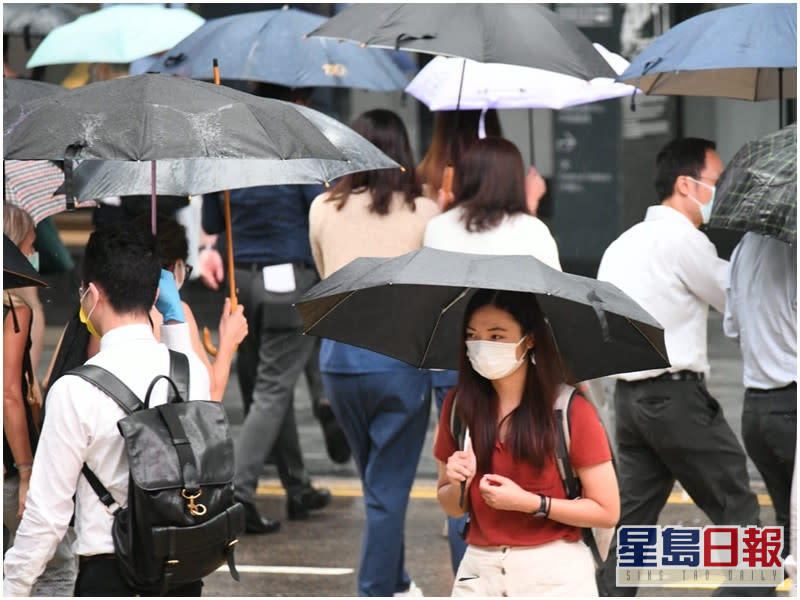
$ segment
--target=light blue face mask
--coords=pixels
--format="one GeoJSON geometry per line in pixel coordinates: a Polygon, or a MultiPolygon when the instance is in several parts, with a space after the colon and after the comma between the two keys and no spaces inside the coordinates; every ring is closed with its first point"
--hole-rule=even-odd
{"type": "Polygon", "coordinates": [[[27,258],[33,267],[38,273],[39,269],[39,254],[38,252],[34,252],[28,255],[27,254],[27,258]]]}
{"type": "Polygon", "coordinates": [[[711,197],[708,203],[704,204],[692,196],[690,194],[688,197],[699,205],[702,223],[705,224],[709,223],[713,205],[715,199],[716,187],[715,185],[710,185],[690,177],[687,177],[692,181],[711,190],[711,197]]]}

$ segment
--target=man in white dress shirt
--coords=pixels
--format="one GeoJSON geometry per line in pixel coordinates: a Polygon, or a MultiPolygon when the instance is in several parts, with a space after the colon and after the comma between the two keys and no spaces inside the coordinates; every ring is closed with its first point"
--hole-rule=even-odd
{"type": "Polygon", "coordinates": [[[725,317],[723,323],[725,335],[739,340],[743,358],[743,382],[745,390],[742,419],[742,434],[746,450],[764,480],[775,510],[776,522],[784,528],[784,558],[789,554],[791,488],[795,463],[797,427],[797,247],[768,236],[747,231],[732,254],[725,317]]]}
{"type": "MultiPolygon", "coordinates": [[[[715,524],[738,525],[758,525],[759,509],[756,496],[750,489],[745,453],[725,419],[719,404],[707,391],[704,378],[709,370],[707,355],[707,318],[709,304],[721,312],[725,309],[725,285],[728,263],[718,257],[714,247],[698,227],[709,218],[716,182],[724,168],[712,142],[696,138],[680,138],[669,143],[658,153],[655,184],[661,205],[649,206],[644,221],[626,231],[608,247],[601,261],[597,278],[617,285],[653,315],[663,327],[670,368],[618,375],[615,395],[617,462],[622,507],[619,525],[655,525],[676,479],[715,524]]],[[[616,550],[614,543],[605,564],[598,572],[598,585],[603,595],[635,595],[637,588],[615,586],[616,550]]],[[[762,594],[764,588],[718,588],[719,593],[762,594]]]]}
{"type": "MultiPolygon", "coordinates": [[[[96,387],[76,376],[64,375],[53,384],[47,397],[47,413],[35,456],[26,506],[13,547],[5,555],[3,588],[4,596],[27,596],[66,530],[74,511],[76,539],[74,550],[80,558],[75,594],[97,596],[130,596],[136,593],[122,581],[115,558],[111,531],[113,519],[80,471],[85,462],[122,507],[126,504],[129,470],[122,437],[116,423],[125,416],[119,405],[96,387]]],[[[116,224],[91,234],[84,254],[80,300],[88,328],[101,336],[100,351],[86,363],[102,366],[120,378],[138,397],[144,399],[148,385],[155,376],[169,373],[168,347],[188,355],[190,367],[190,399],[209,399],[208,371],[192,351],[188,327],[183,321],[175,281],[162,273],[153,235],[125,224],[116,224]],[[161,331],[163,344],[156,342],[147,315],[159,291],[158,307],[165,319],[161,331]]],[[[170,595],[200,595],[201,581],[171,590],[170,595]]],[[[166,383],[156,387],[150,403],[157,405],[166,401],[166,383]]]]}

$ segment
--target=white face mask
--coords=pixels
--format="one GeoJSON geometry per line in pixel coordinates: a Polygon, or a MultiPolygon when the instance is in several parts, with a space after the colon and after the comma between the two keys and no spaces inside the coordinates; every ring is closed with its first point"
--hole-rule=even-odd
{"type": "Polygon", "coordinates": [[[467,355],[474,370],[479,374],[489,380],[501,379],[516,371],[525,360],[525,353],[518,359],[516,355],[517,347],[527,338],[524,336],[516,343],[476,340],[466,340],[467,355]]]}
{"type": "Polygon", "coordinates": [[[716,186],[707,184],[691,177],[687,177],[692,181],[711,190],[711,197],[708,203],[704,204],[692,196],[691,195],[687,196],[692,200],[697,203],[700,209],[702,223],[707,224],[709,223],[716,192],[716,186]]]}

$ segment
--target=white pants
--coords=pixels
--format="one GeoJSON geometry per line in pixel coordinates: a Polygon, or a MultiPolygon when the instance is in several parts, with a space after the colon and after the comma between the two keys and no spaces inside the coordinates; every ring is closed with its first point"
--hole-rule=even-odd
{"type": "Polygon", "coordinates": [[[541,545],[523,547],[505,546],[483,547],[469,545],[459,567],[452,591],[453,596],[598,596],[595,578],[595,566],[590,550],[582,541],[572,542],[558,540],[541,545]]]}

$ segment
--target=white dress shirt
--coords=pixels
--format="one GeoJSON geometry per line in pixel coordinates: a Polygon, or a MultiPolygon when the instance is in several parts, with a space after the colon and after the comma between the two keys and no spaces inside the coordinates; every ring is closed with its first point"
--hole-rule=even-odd
{"type": "Polygon", "coordinates": [[[465,209],[456,207],[430,220],[426,226],[423,245],[445,251],[497,255],[531,255],[553,268],[561,270],[557,245],[548,227],[536,217],[522,213],[507,216],[495,227],[489,230],[480,232],[471,232],[466,229],[466,223],[462,218],[465,209]]]}
{"type": "Polygon", "coordinates": [[[663,326],[670,368],[636,372],[618,375],[620,379],[631,381],[653,377],[664,373],[686,370],[702,373],[710,371],[707,356],[707,317],[709,304],[723,313],[725,302],[725,284],[728,262],[719,258],[713,245],[685,215],[667,205],[649,206],[644,220],[626,231],[607,248],[600,263],[597,279],[611,282],[635,300],[663,326]]]}
{"type": "MultiPolygon", "coordinates": [[[[66,530],[73,512],[73,495],[75,495],[75,528],[77,539],[73,549],[78,556],[114,553],[111,531],[113,518],[81,473],[84,461],[122,507],[126,505],[129,471],[123,440],[116,423],[126,415],[114,401],[92,384],[76,376],[62,376],[53,385],[47,396],[47,413],[36,452],[24,514],[13,546],[5,556],[3,590],[5,596],[29,595],[33,584],[42,572],[66,530]]],[[[187,324],[162,325],[161,332],[165,344],[158,343],[148,325],[133,324],[115,328],[102,336],[99,353],[86,362],[110,370],[143,401],[152,378],[169,372],[168,347],[188,354],[190,370],[190,399],[210,399],[208,371],[192,350],[187,324]]],[[[163,381],[154,388],[150,406],[166,402],[167,382],[163,381]]]]}
{"type": "Polygon", "coordinates": [[[746,388],[768,389],[784,387],[797,380],[797,247],[770,237],[748,231],[732,253],[726,307],[723,325],[726,336],[739,339],[743,358],[743,383],[746,388]]]}

